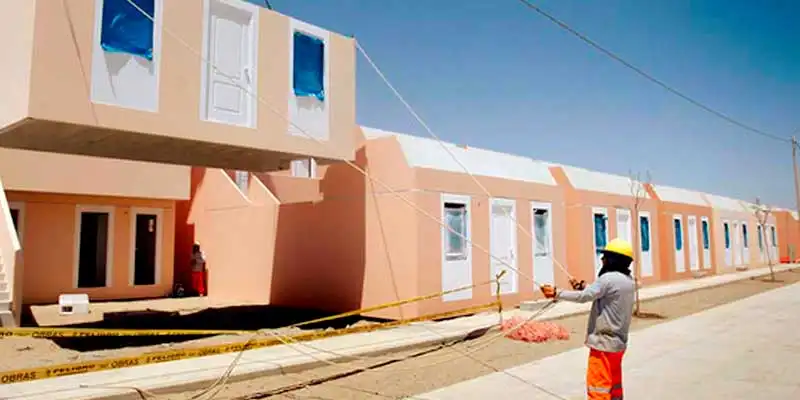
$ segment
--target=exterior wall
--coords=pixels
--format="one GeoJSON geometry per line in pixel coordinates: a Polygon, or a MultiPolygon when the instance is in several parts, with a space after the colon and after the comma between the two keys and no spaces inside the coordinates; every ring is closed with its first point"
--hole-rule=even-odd
{"type": "MultiPolygon", "coordinates": [[[[566,209],[566,238],[568,249],[567,263],[571,272],[576,278],[592,282],[596,277],[594,266],[595,262],[593,235],[594,230],[592,218],[594,207],[605,208],[607,212],[609,240],[617,236],[616,215],[616,208],[625,208],[631,210],[632,232],[635,244],[639,242],[640,229],[638,221],[640,216],[634,214],[633,209],[634,202],[633,197],[574,189],[562,167],[555,166],[550,168],[553,175],[565,191],[566,209]]],[[[651,252],[653,260],[653,276],[641,279],[644,285],[654,283],[665,279],[660,270],[659,256],[663,245],[658,234],[661,224],[657,217],[658,203],[655,199],[643,198],[639,206],[639,212],[649,212],[651,216],[651,252]]]]}
{"type": "Polygon", "coordinates": [[[780,262],[784,263],[793,261],[799,257],[800,243],[800,223],[795,219],[790,211],[773,211],[775,216],[778,239],[779,256],[780,262]]]}
{"type": "MultiPolygon", "coordinates": [[[[204,1],[180,2],[157,0],[154,57],[152,62],[120,54],[104,53],[98,44],[96,23],[102,3],[88,0],[44,1],[11,0],[0,6],[6,37],[13,38],[8,56],[22,61],[0,64],[0,78],[12,89],[12,107],[3,110],[0,121],[4,125],[25,117],[40,121],[55,121],[47,132],[33,127],[13,136],[7,132],[0,135],[3,146],[118,158],[226,167],[246,166],[253,170],[275,169],[283,155],[300,154],[326,159],[353,158],[355,145],[355,51],[353,39],[323,31],[328,42],[326,56],[328,60],[326,98],[328,105],[327,131],[321,134],[326,147],[290,131],[291,78],[291,30],[300,23],[276,12],[253,6],[257,14],[255,91],[260,100],[255,102],[255,128],[203,121],[200,117],[203,74],[203,63],[193,51],[202,52],[204,41],[204,1]],[[114,105],[126,96],[137,101],[143,86],[149,86],[155,98],[140,104],[114,105]],[[131,78],[107,91],[117,99],[98,99],[98,85],[112,84],[129,72],[131,78]],[[59,65],[59,73],[53,74],[52,65],[59,65]],[[180,40],[168,37],[167,31],[174,33],[180,40]],[[181,41],[187,43],[192,49],[185,48],[181,41]]],[[[298,116],[296,122],[303,127],[309,122],[298,116]]],[[[247,2],[231,2],[249,8],[247,2]]]]}
{"type": "Polygon", "coordinates": [[[208,275],[208,296],[213,305],[221,305],[254,303],[259,304],[269,303],[272,287],[273,260],[275,256],[276,229],[279,203],[258,179],[249,178],[248,193],[242,193],[224,170],[210,169],[205,171],[190,209],[188,221],[193,227],[195,240],[199,241],[206,258],[208,275]]]}
{"type": "Polygon", "coordinates": [[[172,290],[174,234],[174,201],[111,197],[69,195],[7,191],[8,202],[24,204],[24,219],[21,242],[25,252],[24,263],[23,303],[28,304],[57,302],[58,295],[68,293],[87,293],[92,300],[162,297],[168,295],[172,290]],[[110,285],[102,288],[76,288],[76,213],[78,205],[107,206],[113,208],[112,233],[112,252],[110,258],[110,285]],[[133,286],[130,280],[132,265],[132,237],[131,212],[132,208],[160,209],[162,217],[161,227],[162,232],[160,273],[154,286],[133,286]]]}
{"type": "MultiPolygon", "coordinates": [[[[553,259],[566,266],[567,252],[565,225],[566,217],[563,188],[555,186],[485,177],[476,177],[494,197],[513,200],[516,205],[517,237],[516,266],[521,273],[517,278],[517,293],[501,295],[504,306],[513,307],[524,301],[539,297],[538,285],[531,282],[530,277],[534,278],[532,224],[532,201],[551,203],[552,223],[553,259]]],[[[441,219],[441,194],[468,195],[471,199],[471,216],[469,220],[473,245],[470,250],[472,255],[472,284],[479,284],[495,278],[491,274],[491,258],[486,251],[490,251],[490,225],[491,201],[469,175],[433,170],[415,169],[418,205],[437,219],[441,219]]],[[[418,236],[419,294],[435,293],[442,290],[442,225],[422,215],[418,215],[418,236]]],[[[427,314],[487,303],[497,299],[491,285],[485,284],[472,289],[472,297],[468,300],[444,301],[440,298],[421,302],[420,313],[427,314]]],[[[554,264],[554,274],[557,285],[563,287],[567,282],[567,276],[554,264]]]]}
{"type": "Polygon", "coordinates": [[[190,198],[190,167],[172,165],[130,161],[0,148],[0,172],[7,190],[47,193],[77,194],[99,196],[129,197],[155,199],[185,200],[190,198]]]}
{"type": "Polygon", "coordinates": [[[661,245],[660,258],[660,267],[662,280],[677,280],[691,278],[694,273],[715,273],[718,259],[715,252],[716,244],[713,239],[717,228],[713,222],[713,214],[711,208],[671,202],[661,202],[659,209],[659,219],[660,227],[658,239],[661,245]],[[676,272],[676,262],[674,224],[674,217],[677,213],[682,216],[682,227],[683,235],[685,272],[676,272]],[[690,267],[689,227],[688,220],[689,215],[697,217],[696,231],[698,255],[698,262],[700,266],[699,271],[692,271],[690,267]],[[702,228],[702,217],[708,218],[709,224],[710,259],[704,264],[702,228]],[[703,265],[710,265],[708,269],[701,268],[703,265]]]}
{"type": "Polygon", "coordinates": [[[732,252],[731,257],[731,265],[727,265],[725,255],[725,250],[724,229],[723,224],[725,220],[729,222],[731,237],[731,252],[737,251],[734,239],[734,235],[740,235],[740,233],[734,231],[733,223],[736,222],[740,224],[744,221],[748,222],[748,230],[751,229],[749,220],[750,216],[748,213],[721,209],[712,209],[713,228],[715,232],[714,237],[714,248],[716,255],[717,262],[716,269],[717,273],[734,272],[739,267],[745,267],[749,266],[749,262],[736,264],[736,257],[732,252]]]}

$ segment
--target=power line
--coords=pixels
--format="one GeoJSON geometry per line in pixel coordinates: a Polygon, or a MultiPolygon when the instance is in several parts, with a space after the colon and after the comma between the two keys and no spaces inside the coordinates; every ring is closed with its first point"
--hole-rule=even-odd
{"type": "Polygon", "coordinates": [[[751,126],[737,120],[694,99],[625,60],[613,52],[603,47],[591,39],[577,31],[564,22],[558,19],[527,0],[518,0],[523,4],[591,46],[597,50],[632,70],[641,76],[660,86],[666,90],[694,105],[728,122],[748,131],[765,137],[774,140],[787,143],[791,142],[789,138],[784,138],[751,126]]]}

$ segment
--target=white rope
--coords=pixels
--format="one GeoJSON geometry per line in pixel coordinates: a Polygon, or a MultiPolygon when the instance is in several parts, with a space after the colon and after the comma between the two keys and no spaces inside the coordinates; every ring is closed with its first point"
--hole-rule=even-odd
{"type": "MultiPolygon", "coordinates": [[[[485,253],[492,258],[530,280],[535,284],[537,283],[533,277],[529,276],[507,262],[494,255],[482,246],[473,242],[464,235],[451,228],[446,224],[395,191],[385,183],[373,177],[365,170],[349,160],[345,157],[341,157],[344,163],[357,170],[365,177],[378,184],[421,214],[427,217],[449,231],[461,237],[466,242],[485,253]]],[[[330,147],[330,144],[322,141],[310,134],[273,107],[267,101],[239,83],[226,74],[220,71],[218,67],[176,34],[162,25],[161,30],[177,41],[201,60],[209,67],[227,79],[233,84],[273,112],[277,116],[285,121],[305,136],[322,146],[330,147]]],[[[503,370],[499,370],[467,353],[457,350],[464,355],[485,366],[496,371],[501,372],[552,395],[553,394],[542,387],[503,370]]],[[[226,375],[210,387],[202,391],[201,395],[209,392],[222,381],[226,381],[240,359],[241,352],[227,370],[226,375]]],[[[132,7],[155,24],[154,17],[141,8],[132,0],[126,0],[132,7]]],[[[419,326],[443,338],[445,336],[421,323],[419,326]]],[[[212,398],[219,393],[218,389],[212,396],[212,398]]]]}
{"type": "MultiPolygon", "coordinates": [[[[427,132],[450,156],[489,198],[493,197],[489,191],[466,166],[458,158],[448,147],[432,130],[429,126],[419,115],[405,99],[388,79],[377,65],[366,52],[357,40],[354,40],[356,47],[373,69],[377,73],[381,79],[408,111],[427,132]]],[[[504,206],[503,211],[530,239],[532,244],[535,239],[532,233],[515,218],[504,206]]],[[[551,259],[566,275],[569,279],[573,277],[565,267],[549,252],[547,257],[551,259]]]]}

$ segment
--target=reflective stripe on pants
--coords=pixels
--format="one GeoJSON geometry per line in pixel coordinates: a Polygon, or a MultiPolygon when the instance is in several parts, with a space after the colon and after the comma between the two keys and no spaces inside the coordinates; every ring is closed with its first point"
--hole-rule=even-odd
{"type": "Polygon", "coordinates": [[[624,352],[605,352],[593,349],[590,349],[587,372],[587,395],[589,400],[623,400],[622,373],[621,365],[624,352]]]}

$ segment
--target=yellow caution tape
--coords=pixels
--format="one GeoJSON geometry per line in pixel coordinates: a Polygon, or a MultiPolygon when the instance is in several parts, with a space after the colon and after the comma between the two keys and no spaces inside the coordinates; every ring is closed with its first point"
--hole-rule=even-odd
{"type": "MultiPolygon", "coordinates": [[[[71,375],[159,363],[241,351],[274,346],[284,344],[278,337],[268,337],[247,342],[154,352],[135,356],[74,363],[9,371],[0,373],[0,384],[10,384],[71,375]]],[[[498,301],[483,305],[470,307],[458,310],[377,324],[352,327],[336,330],[309,332],[286,336],[286,340],[302,342],[357,333],[363,333],[400,326],[422,321],[448,318],[472,314],[500,306],[498,301]]]]}
{"type": "MultiPolygon", "coordinates": [[[[196,335],[200,336],[252,334],[257,331],[239,330],[223,330],[151,329],[117,329],[83,328],[37,327],[35,328],[0,328],[0,337],[8,337],[63,338],[110,337],[155,336],[179,336],[196,335]]],[[[382,304],[370,307],[289,325],[288,328],[298,327],[359,315],[369,312],[376,311],[440,297],[449,294],[473,288],[483,284],[473,284],[445,291],[382,304]]],[[[495,282],[493,280],[485,283],[495,282]]]]}
{"type": "Polygon", "coordinates": [[[161,330],[139,329],[106,329],[84,328],[56,328],[38,327],[36,328],[0,328],[0,337],[10,337],[8,336],[43,338],[70,338],[93,337],[117,337],[140,336],[167,336],[200,335],[206,336],[213,335],[236,335],[252,333],[256,331],[238,330],[161,330]]]}

